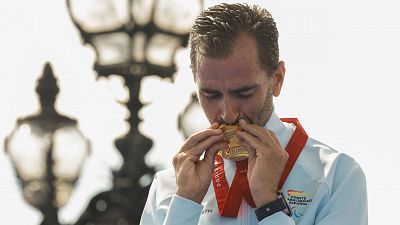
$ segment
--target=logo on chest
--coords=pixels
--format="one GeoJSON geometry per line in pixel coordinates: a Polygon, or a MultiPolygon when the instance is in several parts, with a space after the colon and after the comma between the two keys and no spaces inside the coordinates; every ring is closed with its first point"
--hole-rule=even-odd
{"type": "Polygon", "coordinates": [[[289,205],[291,205],[293,213],[295,217],[295,219],[303,216],[306,209],[308,205],[312,202],[314,194],[307,193],[303,191],[294,190],[290,188],[287,192],[288,197],[287,198],[289,205]]]}
{"type": "Polygon", "coordinates": [[[287,199],[290,205],[301,206],[308,206],[312,201],[313,194],[307,193],[303,191],[293,190],[289,190],[287,191],[288,197],[288,199],[287,199]]]}

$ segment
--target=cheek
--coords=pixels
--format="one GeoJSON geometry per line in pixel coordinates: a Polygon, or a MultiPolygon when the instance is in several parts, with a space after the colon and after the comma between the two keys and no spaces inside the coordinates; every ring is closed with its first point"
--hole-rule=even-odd
{"type": "Polygon", "coordinates": [[[215,122],[217,119],[217,113],[218,111],[214,104],[213,104],[208,101],[201,99],[199,99],[201,107],[202,107],[203,111],[210,122],[211,123],[215,122]]]}
{"type": "Polygon", "coordinates": [[[241,113],[253,122],[255,122],[255,120],[257,116],[262,109],[263,104],[260,97],[259,96],[254,98],[253,98],[250,100],[245,101],[240,105],[241,113]]]}

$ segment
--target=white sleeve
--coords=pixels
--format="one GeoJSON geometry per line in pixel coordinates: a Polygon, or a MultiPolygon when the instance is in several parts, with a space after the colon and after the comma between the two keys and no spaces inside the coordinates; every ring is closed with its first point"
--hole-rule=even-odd
{"type": "Polygon", "coordinates": [[[203,207],[202,205],[187,199],[181,197],[176,195],[173,195],[167,214],[166,218],[163,225],[197,225],[199,221],[199,220],[203,207]]]}
{"type": "Polygon", "coordinates": [[[367,199],[366,178],[361,168],[351,157],[346,156],[341,158],[340,162],[337,165],[331,188],[330,198],[324,203],[316,216],[315,221],[315,225],[334,225],[341,224],[364,225],[368,225],[368,214],[367,199]]]}
{"type": "Polygon", "coordinates": [[[157,173],[154,178],[153,182],[150,188],[148,197],[141,218],[140,225],[197,225],[200,217],[203,206],[202,205],[187,199],[178,196],[174,194],[172,197],[167,200],[162,201],[158,201],[157,196],[158,182],[157,173]]]}

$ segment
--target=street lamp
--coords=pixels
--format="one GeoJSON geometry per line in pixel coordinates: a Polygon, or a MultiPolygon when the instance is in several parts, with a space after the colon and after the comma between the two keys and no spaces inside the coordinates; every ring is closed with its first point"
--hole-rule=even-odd
{"type": "Polygon", "coordinates": [[[196,17],[203,7],[203,0],[66,0],[69,15],[80,33],[84,43],[92,46],[96,55],[96,60],[94,64],[94,69],[100,78],[114,75],[122,77],[129,92],[129,99],[125,104],[130,113],[128,120],[130,127],[125,136],[116,140],[115,144],[123,159],[123,163],[119,171],[114,171],[113,186],[111,190],[96,195],[90,202],[88,207],[76,224],[80,225],[93,224],[138,224],[147,196],[154,169],[147,166],[144,161],[145,156],[152,146],[152,141],[140,133],[138,126],[141,121],[138,114],[143,105],[139,100],[141,82],[144,77],[154,75],[172,80],[172,76],[176,71],[174,60],[175,54],[178,48],[187,46],[190,28],[196,17]]]}
{"type": "Polygon", "coordinates": [[[92,46],[96,54],[96,61],[93,67],[99,76],[119,75],[125,77],[140,77],[150,75],[156,75],[162,77],[171,77],[176,70],[175,65],[173,61],[176,50],[180,47],[187,46],[188,41],[189,31],[195,18],[202,8],[202,0],[196,0],[187,1],[183,0],[67,0],[67,5],[70,16],[73,22],[78,29],[82,37],[84,44],[88,43],[92,46]]]}
{"type": "Polygon", "coordinates": [[[56,97],[59,91],[56,78],[55,78],[51,67],[48,62],[44,68],[43,73],[37,84],[36,91],[39,97],[41,109],[39,113],[34,115],[18,119],[15,128],[5,141],[5,150],[11,160],[22,190],[24,199],[31,205],[40,210],[44,217],[41,225],[59,225],[57,213],[58,209],[64,205],[69,198],[80,173],[81,168],[85,159],[89,152],[89,143],[77,127],[77,121],[73,119],[60,114],[56,111],[55,106],[56,97]]]}

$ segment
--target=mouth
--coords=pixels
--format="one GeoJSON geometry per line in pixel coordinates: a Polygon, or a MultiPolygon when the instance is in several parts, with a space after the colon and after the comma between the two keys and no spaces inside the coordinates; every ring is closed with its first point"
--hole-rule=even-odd
{"type": "Polygon", "coordinates": [[[217,122],[221,125],[219,126],[238,126],[239,128],[239,121],[242,119],[246,121],[247,123],[251,124],[255,124],[254,121],[247,117],[242,115],[239,115],[237,119],[236,118],[235,122],[231,123],[226,123],[223,119],[219,117],[215,119],[209,120],[210,124],[214,124],[212,123],[217,122]]]}

